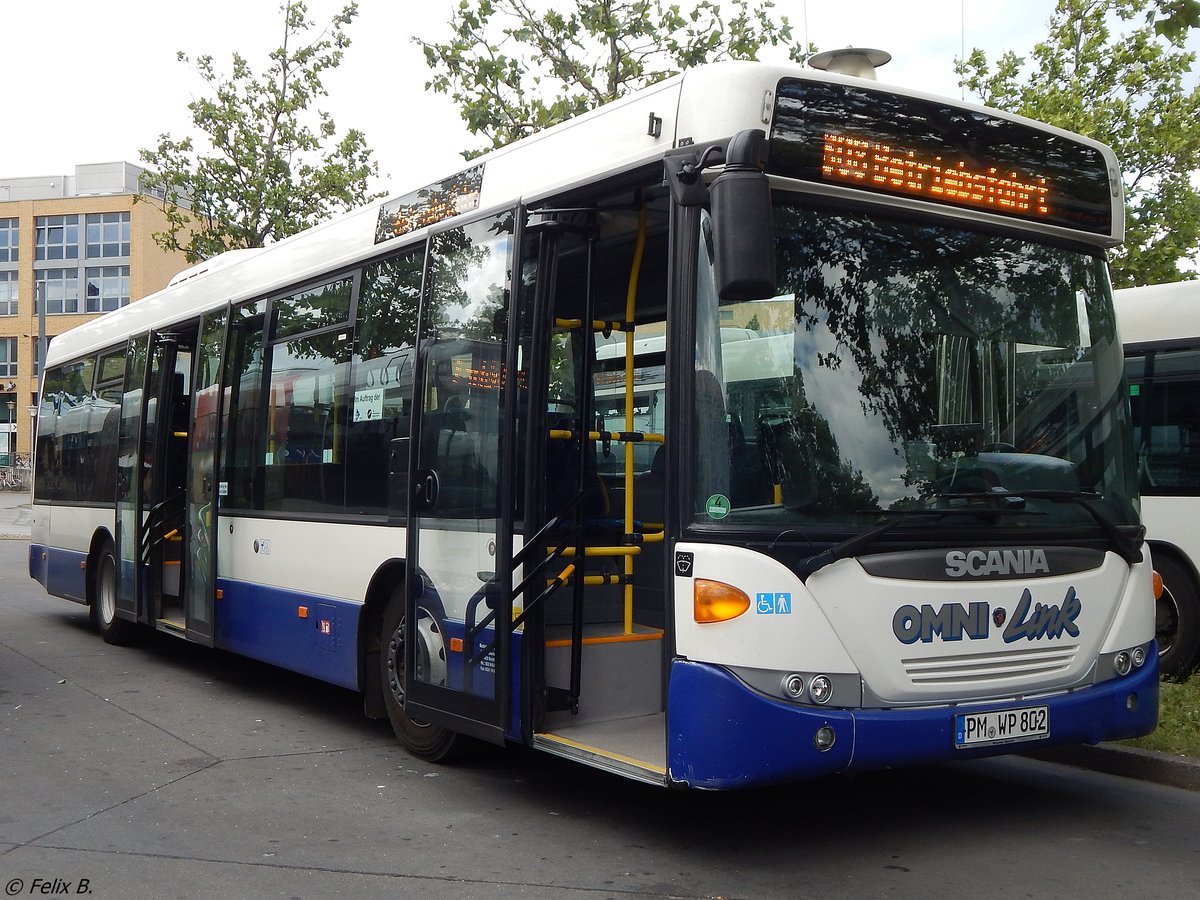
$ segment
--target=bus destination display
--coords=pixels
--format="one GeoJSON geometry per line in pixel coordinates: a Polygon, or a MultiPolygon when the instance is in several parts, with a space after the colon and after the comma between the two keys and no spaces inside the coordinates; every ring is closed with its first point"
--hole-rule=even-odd
{"type": "Polygon", "coordinates": [[[770,143],[769,172],[783,176],[977,210],[1103,235],[1112,235],[1114,197],[1103,152],[1068,136],[972,109],[862,87],[786,78],[778,86],[770,143]]]}
{"type": "Polygon", "coordinates": [[[929,155],[913,149],[827,132],[823,139],[822,172],[828,180],[908,194],[937,201],[972,206],[1017,215],[1044,217],[1049,214],[1049,178],[1035,174],[1025,175],[991,166],[979,170],[964,160],[950,161],[939,155],[929,155]]]}

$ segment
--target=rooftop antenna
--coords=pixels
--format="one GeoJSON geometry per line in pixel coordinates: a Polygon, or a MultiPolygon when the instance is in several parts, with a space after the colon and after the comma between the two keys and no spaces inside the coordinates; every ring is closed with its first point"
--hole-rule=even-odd
{"type": "Polygon", "coordinates": [[[872,80],[877,80],[875,70],[892,59],[891,54],[880,49],[847,47],[842,49],[827,51],[815,54],[808,59],[808,65],[813,68],[834,73],[872,80]]]}

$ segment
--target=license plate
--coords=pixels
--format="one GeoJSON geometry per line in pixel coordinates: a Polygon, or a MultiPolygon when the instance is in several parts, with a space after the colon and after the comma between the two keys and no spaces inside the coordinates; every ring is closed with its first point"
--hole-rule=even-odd
{"type": "Polygon", "coordinates": [[[955,748],[974,747],[1024,741],[1045,737],[1049,734],[1049,723],[1048,706],[1039,706],[959,715],[955,716],[955,748]]]}

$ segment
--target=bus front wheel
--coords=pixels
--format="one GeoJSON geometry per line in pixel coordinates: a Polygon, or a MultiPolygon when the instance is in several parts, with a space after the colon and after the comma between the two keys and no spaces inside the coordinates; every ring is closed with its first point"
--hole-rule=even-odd
{"type": "Polygon", "coordinates": [[[93,621],[102,638],[108,643],[116,645],[127,643],[133,638],[135,624],[117,617],[117,566],[113,546],[109,541],[101,547],[96,559],[97,570],[90,610],[93,621]]]}
{"type": "MultiPolygon", "coordinates": [[[[451,757],[459,744],[460,736],[446,727],[410,717],[405,710],[406,683],[405,664],[406,619],[403,585],[394,591],[383,617],[381,641],[380,668],[384,701],[388,717],[397,736],[407,750],[420,759],[435,762],[451,757]]],[[[432,617],[422,609],[421,617],[413,637],[416,642],[416,676],[424,680],[434,677],[443,669],[444,651],[437,643],[437,632],[423,624],[432,624],[432,617]]]]}
{"type": "Polygon", "coordinates": [[[1154,566],[1163,579],[1163,591],[1156,604],[1156,637],[1159,647],[1161,674],[1184,677],[1196,667],[1200,650],[1200,595],[1191,573],[1174,559],[1164,554],[1154,559],[1154,566]]]}

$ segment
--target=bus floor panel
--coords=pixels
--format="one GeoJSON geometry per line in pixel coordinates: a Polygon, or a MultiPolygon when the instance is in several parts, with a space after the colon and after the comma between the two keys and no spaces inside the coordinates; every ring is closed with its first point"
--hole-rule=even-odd
{"type": "Polygon", "coordinates": [[[664,711],[649,715],[560,725],[533,736],[533,746],[559,756],[584,762],[592,766],[655,784],[663,784],[666,779],[666,720],[664,711]]]}

